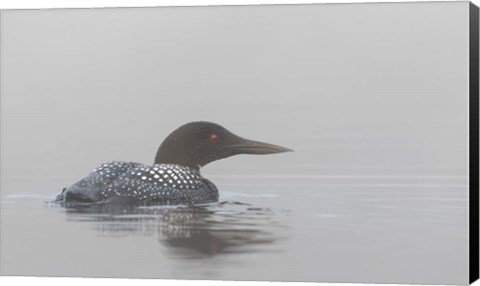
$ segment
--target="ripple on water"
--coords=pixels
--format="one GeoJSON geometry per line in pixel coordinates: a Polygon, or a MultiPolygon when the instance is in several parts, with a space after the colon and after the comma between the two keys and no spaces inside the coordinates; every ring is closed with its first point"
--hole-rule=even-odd
{"type": "Polygon", "coordinates": [[[223,202],[189,206],[182,205],[172,206],[139,206],[135,207],[99,205],[94,204],[86,205],[63,206],[68,220],[77,223],[90,223],[93,229],[102,237],[115,237],[138,236],[155,238],[173,254],[193,258],[237,252],[273,251],[273,248],[269,250],[268,246],[287,236],[287,228],[283,219],[286,211],[253,206],[246,203],[235,201],[221,201],[223,202]]]}

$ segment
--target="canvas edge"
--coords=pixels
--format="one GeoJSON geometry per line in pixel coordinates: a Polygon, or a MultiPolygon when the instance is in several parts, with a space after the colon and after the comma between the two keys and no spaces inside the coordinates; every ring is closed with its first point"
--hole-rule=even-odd
{"type": "Polygon", "coordinates": [[[469,114],[470,142],[469,147],[470,151],[469,168],[469,229],[469,284],[475,282],[479,277],[479,8],[471,2],[469,4],[469,96],[469,114]]]}

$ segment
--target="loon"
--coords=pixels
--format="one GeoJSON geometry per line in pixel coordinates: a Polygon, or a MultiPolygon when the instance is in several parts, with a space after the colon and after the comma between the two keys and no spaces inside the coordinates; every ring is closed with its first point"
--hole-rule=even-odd
{"type": "Polygon", "coordinates": [[[211,162],[239,154],[269,154],[293,151],[291,149],[271,144],[241,138],[216,123],[200,121],[188,123],[176,129],[163,141],[159,147],[152,165],[133,162],[113,161],[102,164],[81,180],[66,188],[57,196],[56,201],[68,203],[138,203],[152,205],[188,205],[218,202],[218,188],[210,181],[202,177],[200,173],[200,168],[211,162]]]}

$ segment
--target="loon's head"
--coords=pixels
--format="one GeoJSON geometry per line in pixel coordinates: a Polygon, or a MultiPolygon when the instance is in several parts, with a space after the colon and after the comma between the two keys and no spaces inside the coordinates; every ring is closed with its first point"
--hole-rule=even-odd
{"type": "Polygon", "coordinates": [[[176,164],[189,167],[196,170],[210,162],[225,158],[239,154],[270,154],[291,151],[291,149],[271,144],[245,139],[238,136],[232,133],[223,127],[217,124],[209,122],[190,122],[178,128],[169,135],[162,143],[157,152],[155,159],[155,164],[176,164]]]}

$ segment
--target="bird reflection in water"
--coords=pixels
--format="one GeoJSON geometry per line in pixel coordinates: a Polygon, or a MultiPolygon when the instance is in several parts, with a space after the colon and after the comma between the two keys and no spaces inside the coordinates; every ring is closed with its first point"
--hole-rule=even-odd
{"type": "Polygon", "coordinates": [[[150,236],[154,237],[175,255],[187,258],[201,258],[207,256],[214,256],[218,254],[275,251],[274,242],[285,237],[287,228],[279,220],[279,216],[284,216],[289,213],[285,211],[275,211],[263,208],[256,208],[249,205],[237,202],[222,202],[210,204],[193,206],[164,206],[124,207],[103,205],[67,206],[66,211],[69,220],[91,222],[95,230],[106,236],[150,236]]]}

